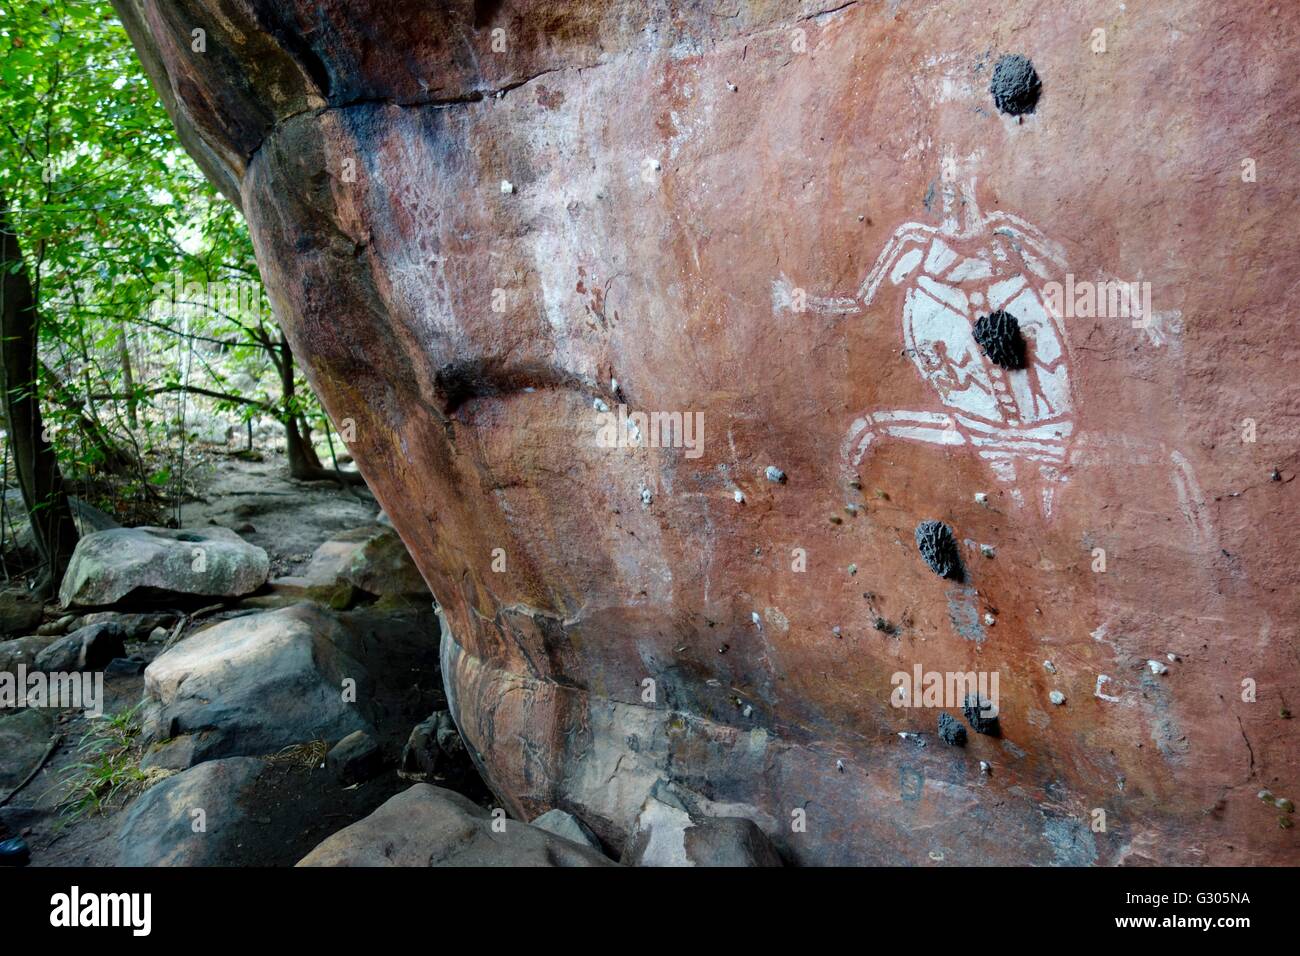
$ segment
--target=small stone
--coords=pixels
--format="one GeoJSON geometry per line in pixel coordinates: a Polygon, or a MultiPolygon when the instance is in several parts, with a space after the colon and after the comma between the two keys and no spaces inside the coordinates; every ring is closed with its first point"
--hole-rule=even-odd
{"type": "Polygon", "coordinates": [[[840,638],[842,633],[841,627],[837,625],[832,628],[832,632],[835,637],[840,638]]]}
{"type": "Polygon", "coordinates": [[[1266,803],[1272,803],[1275,799],[1270,790],[1262,789],[1257,794],[1258,799],[1266,803]]]}
{"type": "Polygon", "coordinates": [[[13,838],[0,842],[0,866],[17,867],[26,866],[30,861],[30,850],[25,840],[21,838],[13,838]]]}
{"type": "Polygon", "coordinates": [[[994,558],[996,553],[994,547],[983,543],[980,547],[982,555],[987,558],[994,558]]]}
{"type": "Polygon", "coordinates": [[[837,525],[842,524],[842,519],[837,515],[832,515],[829,519],[831,523],[837,525]]]}
{"type": "Polygon", "coordinates": [[[609,406],[600,398],[595,398],[593,402],[593,406],[596,411],[600,413],[609,413],[609,406]]]}
{"type": "Polygon", "coordinates": [[[836,767],[837,771],[841,773],[845,772],[845,768],[842,760],[836,760],[836,767]]]}
{"type": "Polygon", "coordinates": [[[987,626],[994,626],[996,623],[996,617],[991,613],[986,612],[983,617],[984,624],[987,626]]]}
{"type": "Polygon", "coordinates": [[[1279,798],[1274,801],[1274,806],[1278,809],[1290,813],[1294,813],[1295,807],[1293,801],[1288,798],[1279,798]]]}
{"type": "Polygon", "coordinates": [[[1049,699],[1053,705],[1059,706],[1064,704],[1066,700],[1066,696],[1058,690],[1052,690],[1049,695],[1049,699]]]}
{"type": "Polygon", "coordinates": [[[650,489],[644,488],[640,491],[640,495],[643,506],[649,506],[653,500],[653,495],[650,489]]]}
{"type": "Polygon", "coordinates": [[[752,623],[756,626],[761,626],[761,619],[760,615],[756,612],[752,612],[751,615],[752,623]]]}
{"type": "Polygon", "coordinates": [[[748,718],[752,716],[753,710],[752,705],[746,705],[742,711],[742,717],[748,718]]]}
{"type": "Polygon", "coordinates": [[[1274,468],[1270,475],[1270,480],[1276,482],[1282,481],[1282,475],[1279,469],[1274,468]]]}
{"type": "Polygon", "coordinates": [[[1048,660],[1043,661],[1043,666],[1046,671],[1053,674],[1057,673],[1057,669],[1052,661],[1048,660]]]}
{"type": "Polygon", "coordinates": [[[960,747],[965,746],[967,739],[965,728],[961,726],[956,719],[946,712],[941,712],[938,717],[938,733],[941,739],[951,745],[960,747]]]}
{"type": "Polygon", "coordinates": [[[765,470],[765,474],[767,479],[772,482],[782,484],[786,483],[787,477],[785,473],[779,468],[773,465],[769,465],[765,470]]]}
{"type": "Polygon", "coordinates": [[[987,506],[988,502],[988,494],[981,492],[974,493],[974,499],[978,505],[987,506]]]}
{"type": "Polygon", "coordinates": [[[746,500],[743,492],[738,489],[733,493],[734,502],[743,504],[746,500]]]}
{"type": "Polygon", "coordinates": [[[1166,655],[1167,659],[1171,662],[1178,662],[1180,659],[1178,655],[1171,652],[1166,655]]]}
{"type": "Polygon", "coordinates": [[[1162,675],[1168,672],[1168,666],[1157,660],[1148,660],[1147,665],[1151,672],[1156,675],[1162,675]]]}
{"type": "Polygon", "coordinates": [[[856,564],[851,563],[847,568],[847,571],[850,576],[856,576],[858,569],[856,564]]]}
{"type": "Polygon", "coordinates": [[[849,483],[850,488],[860,491],[863,488],[862,483],[859,478],[854,477],[849,483]]]}
{"type": "Polygon", "coordinates": [[[502,179],[500,186],[500,192],[503,194],[510,194],[514,193],[515,189],[514,185],[508,180],[502,179]]]}
{"type": "Polygon", "coordinates": [[[732,92],[736,92],[738,88],[734,83],[728,82],[726,84],[728,91],[732,92]]]}
{"type": "Polygon", "coordinates": [[[991,773],[991,764],[986,761],[982,760],[979,763],[981,773],[987,775],[991,773]]]}

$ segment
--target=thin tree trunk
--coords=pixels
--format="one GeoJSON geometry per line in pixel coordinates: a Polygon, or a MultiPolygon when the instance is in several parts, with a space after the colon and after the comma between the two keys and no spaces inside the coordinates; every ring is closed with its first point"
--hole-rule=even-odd
{"type": "Polygon", "coordinates": [[[118,340],[118,356],[121,366],[125,391],[129,396],[126,405],[128,422],[131,429],[138,428],[137,402],[134,392],[134,377],[127,329],[124,327],[118,340]]]}
{"type": "Polygon", "coordinates": [[[281,377],[282,399],[282,421],[286,434],[286,447],[290,477],[300,480],[335,480],[362,485],[364,481],[359,474],[347,473],[324,468],[310,443],[308,427],[293,410],[293,399],[295,394],[294,373],[294,358],[285,336],[281,333],[279,353],[276,365],[281,377]]]}
{"type": "Polygon", "coordinates": [[[16,472],[45,572],[35,587],[43,598],[56,593],[78,537],[55,452],[44,433],[37,388],[37,353],[38,309],[17,238],[8,219],[7,199],[0,193],[0,271],[4,280],[0,295],[0,377],[16,472]]]}

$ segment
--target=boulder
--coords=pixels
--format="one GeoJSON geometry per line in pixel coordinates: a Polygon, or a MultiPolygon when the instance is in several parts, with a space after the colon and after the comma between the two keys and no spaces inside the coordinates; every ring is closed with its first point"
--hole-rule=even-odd
{"type": "MultiPolygon", "coordinates": [[[[15,548],[22,552],[33,555],[37,553],[36,543],[20,491],[13,489],[6,494],[8,514],[8,520],[14,522],[15,531],[13,541],[15,548]]],[[[118,523],[113,517],[101,510],[74,496],[69,496],[69,505],[80,533],[83,535],[119,527],[118,523]]]]}
{"type": "Polygon", "coordinates": [[[43,757],[55,728],[55,711],[43,708],[22,708],[12,711],[0,710],[0,798],[7,796],[10,790],[20,784],[43,757]]]}
{"type": "Polygon", "coordinates": [[[123,813],[115,835],[119,850],[118,865],[127,867],[232,865],[239,862],[237,837],[248,818],[247,801],[240,799],[253,788],[266,763],[246,756],[209,761],[160,781],[141,794],[123,813]]]}
{"type": "Polygon", "coordinates": [[[63,635],[74,629],[73,625],[80,620],[76,615],[64,615],[54,620],[49,621],[39,626],[36,631],[37,635],[50,636],[63,635]]]}
{"type": "Polygon", "coordinates": [[[446,711],[438,711],[413,728],[403,749],[400,768],[406,773],[432,776],[446,773],[466,761],[465,749],[450,713],[446,711]]]}
{"type": "Polygon", "coordinates": [[[176,620],[177,615],[166,613],[124,613],[113,611],[100,611],[87,614],[80,618],[81,626],[103,623],[113,623],[121,628],[127,641],[147,641],[156,628],[169,628],[176,620]]]}
{"type": "Polygon", "coordinates": [[[270,565],[266,551],[242,540],[235,532],[219,527],[188,530],[143,527],[114,529],[83,536],[77,544],[60,589],[60,602],[66,607],[88,607],[114,604],[139,589],[200,596],[235,597],[253,592],[266,582],[270,565]]]}
{"type": "Polygon", "coordinates": [[[370,734],[359,730],[352,733],[342,739],[329,750],[326,757],[327,768],[344,786],[367,781],[377,775],[383,768],[384,763],[382,750],[370,734]]]}
{"type": "Polygon", "coordinates": [[[634,866],[667,867],[778,867],[783,865],[780,857],[768,838],[753,821],[742,817],[703,817],[693,814],[681,803],[661,792],[651,793],[642,806],[624,850],[622,862],[634,866]]]}
{"type": "Polygon", "coordinates": [[[285,609],[246,615],[215,624],[183,640],[157,657],[145,670],[144,728],[147,739],[156,741],[187,734],[195,735],[194,760],[224,756],[269,754],[290,745],[321,739],[332,741],[371,727],[371,686],[366,669],[351,656],[352,638],[333,615],[309,603],[285,609]]]}
{"type": "Polygon", "coordinates": [[[30,670],[36,669],[35,664],[37,656],[57,638],[34,635],[32,636],[0,641],[0,671],[15,672],[20,664],[30,670]]]}
{"type": "Polygon", "coordinates": [[[36,669],[49,672],[91,671],[102,670],[114,659],[125,656],[124,631],[117,623],[108,622],[84,626],[61,638],[55,640],[37,654],[34,663],[36,669]]]}
{"type": "Polygon", "coordinates": [[[0,636],[17,636],[30,634],[40,626],[43,619],[43,604],[26,591],[12,588],[0,591],[0,636]]]}
{"type": "Polygon", "coordinates": [[[567,867],[605,866],[616,865],[596,851],[535,827],[491,813],[456,792],[421,783],[389,799],[368,817],[330,836],[300,861],[298,866],[567,867]]]}
{"type": "Polygon", "coordinates": [[[778,821],[783,858],[800,863],[1043,865],[1079,861],[1281,865],[1295,861],[1300,828],[1281,835],[1258,815],[1257,787],[1300,777],[1293,708],[1300,571],[1289,558],[1300,499],[1300,336],[1295,335],[1295,185],[1300,179],[1294,43],[1300,4],[1170,0],[1128,3],[1096,55],[1084,28],[1044,0],[973,4],[802,0],[725,4],[580,0],[295,2],[267,28],[266,2],[113,0],[195,161],[243,209],[277,318],[326,410],[356,428],[348,448],[440,603],[448,703],[469,749],[514,818],[563,805],[620,848],[657,777],[708,782],[711,796],[778,821]],[[903,732],[933,736],[939,709],[960,720],[964,700],[896,708],[893,675],[918,670],[1000,679],[998,735],[970,732],[966,747],[920,746],[903,732]],[[1098,806],[1125,826],[1060,838],[1098,806]],[[191,53],[195,23],[220,56],[191,53]],[[1239,701],[1244,676],[1260,688],[1258,705],[1239,701]],[[807,830],[790,832],[793,810],[807,809],[807,830]]]}
{"type": "Polygon", "coordinates": [[[531,825],[582,846],[586,846],[598,852],[602,852],[600,841],[584,823],[572,814],[557,808],[546,812],[532,821],[531,825]]]}
{"type": "Polygon", "coordinates": [[[412,560],[405,544],[392,528],[384,528],[369,538],[354,553],[349,565],[342,574],[343,579],[358,589],[377,596],[428,596],[430,592],[418,569],[412,560]]]}

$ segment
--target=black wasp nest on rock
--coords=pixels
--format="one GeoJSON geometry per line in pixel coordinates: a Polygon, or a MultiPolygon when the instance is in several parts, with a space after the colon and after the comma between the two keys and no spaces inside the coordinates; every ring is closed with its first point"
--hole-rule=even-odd
{"type": "Polygon", "coordinates": [[[991,361],[1005,369],[1012,370],[1022,369],[1025,364],[1025,343],[1021,333],[1019,323],[1015,316],[1003,310],[997,310],[988,315],[979,317],[973,328],[974,338],[991,361]]]}
{"type": "Polygon", "coordinates": [[[920,523],[915,530],[915,540],[918,548],[927,565],[939,576],[961,582],[963,576],[956,542],[950,529],[940,521],[931,520],[920,523]]]}

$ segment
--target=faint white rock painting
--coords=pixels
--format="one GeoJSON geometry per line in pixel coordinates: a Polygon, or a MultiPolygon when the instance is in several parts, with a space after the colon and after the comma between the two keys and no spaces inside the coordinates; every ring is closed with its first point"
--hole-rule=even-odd
{"type": "Polygon", "coordinates": [[[887,285],[902,290],[901,328],[904,350],[934,392],[935,404],[927,409],[871,409],[853,421],[842,445],[844,464],[854,470],[876,446],[887,439],[969,448],[988,464],[997,480],[1012,486],[1010,495],[1021,506],[1031,499],[1045,518],[1051,518],[1057,489],[1067,480],[1070,464],[1105,463],[1110,445],[1122,446],[1121,457],[1131,462],[1167,462],[1180,509],[1198,546],[1209,547],[1214,539],[1203,496],[1187,459],[1177,452],[1122,436],[1077,435],[1069,347],[1063,320],[1052,313],[1042,291],[1045,283],[1060,279],[1066,267],[1064,250],[1030,222],[1007,212],[980,213],[973,181],[943,190],[943,218],[939,226],[907,221],[895,230],[854,297],[818,297],[806,295],[783,276],[772,284],[773,311],[806,309],[829,314],[863,314],[887,285]],[[1000,309],[1016,317],[1026,347],[1024,368],[1008,370],[990,360],[973,335],[975,320],[1000,309]],[[1132,454],[1137,444],[1145,445],[1143,455],[1132,454]]]}

